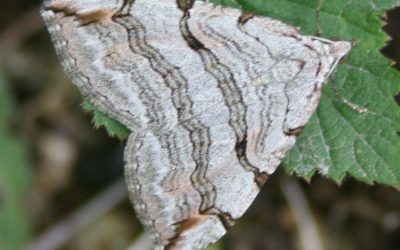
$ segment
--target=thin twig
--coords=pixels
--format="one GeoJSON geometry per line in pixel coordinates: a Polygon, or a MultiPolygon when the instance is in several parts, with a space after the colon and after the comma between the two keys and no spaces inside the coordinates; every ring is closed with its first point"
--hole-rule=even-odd
{"type": "Polygon", "coordinates": [[[280,185],[284,195],[287,200],[297,226],[297,231],[299,239],[300,249],[307,250],[323,250],[324,248],[317,224],[315,220],[304,193],[298,183],[290,178],[286,177],[281,181],[280,185]]]}
{"type": "Polygon", "coordinates": [[[127,250],[151,250],[152,248],[152,244],[151,239],[147,233],[142,233],[134,243],[130,246],[129,246],[127,250]]]}
{"type": "Polygon", "coordinates": [[[50,250],[57,249],[68,241],[76,234],[92,222],[110,210],[125,199],[127,196],[127,189],[123,177],[110,186],[104,191],[95,197],[84,206],[68,217],[61,221],[28,245],[27,250],[50,250]]]}

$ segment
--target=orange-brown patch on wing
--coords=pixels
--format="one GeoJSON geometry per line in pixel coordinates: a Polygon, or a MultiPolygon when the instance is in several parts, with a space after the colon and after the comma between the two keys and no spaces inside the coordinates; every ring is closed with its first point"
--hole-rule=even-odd
{"type": "Polygon", "coordinates": [[[98,9],[86,12],[78,12],[77,15],[82,22],[82,23],[87,24],[97,22],[107,21],[111,21],[111,18],[115,13],[117,11],[104,8],[100,9],[98,9]]]}
{"type": "Polygon", "coordinates": [[[113,9],[107,8],[100,8],[88,10],[79,10],[79,8],[75,5],[68,2],[62,2],[52,1],[46,5],[46,8],[53,10],[55,12],[61,12],[65,14],[66,16],[70,16],[74,15],[78,17],[81,21],[83,25],[89,24],[94,22],[107,21],[111,21],[111,18],[117,11],[113,9]]]}
{"type": "Polygon", "coordinates": [[[181,222],[177,223],[178,226],[175,231],[176,233],[174,237],[170,239],[168,245],[165,246],[165,249],[171,250],[175,250],[181,249],[181,245],[183,240],[184,240],[184,236],[181,235],[186,231],[190,230],[190,229],[195,227],[199,224],[200,224],[208,218],[208,216],[207,215],[195,214],[181,222]]]}
{"type": "Polygon", "coordinates": [[[181,222],[179,227],[178,227],[176,231],[177,233],[181,233],[186,231],[194,227],[202,222],[207,219],[207,217],[209,216],[205,215],[196,214],[181,222]]]}

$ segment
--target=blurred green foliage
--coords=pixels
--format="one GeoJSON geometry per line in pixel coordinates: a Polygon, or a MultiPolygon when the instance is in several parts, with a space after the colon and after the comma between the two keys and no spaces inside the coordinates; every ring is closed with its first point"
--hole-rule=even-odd
{"type": "Polygon", "coordinates": [[[27,216],[27,212],[28,207],[24,205],[24,200],[29,184],[29,172],[27,164],[26,154],[23,143],[14,136],[11,133],[9,120],[13,112],[14,104],[6,81],[0,70],[0,249],[5,250],[23,249],[25,245],[30,232],[29,223],[27,216]]]}

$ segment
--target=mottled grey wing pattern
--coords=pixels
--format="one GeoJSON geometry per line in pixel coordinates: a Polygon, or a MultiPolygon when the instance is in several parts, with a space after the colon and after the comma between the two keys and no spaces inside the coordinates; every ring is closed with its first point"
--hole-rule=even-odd
{"type": "Polygon", "coordinates": [[[138,216],[153,237],[156,249],[202,249],[221,238],[226,231],[248,208],[263,184],[295,142],[297,134],[308,120],[318,104],[323,84],[341,57],[347,53],[351,46],[349,42],[332,42],[318,38],[299,35],[296,29],[273,19],[244,14],[239,10],[217,6],[207,3],[184,0],[51,0],[44,3],[42,13],[64,68],[83,93],[103,111],[124,124],[133,131],[129,138],[125,152],[127,184],[138,216]]]}

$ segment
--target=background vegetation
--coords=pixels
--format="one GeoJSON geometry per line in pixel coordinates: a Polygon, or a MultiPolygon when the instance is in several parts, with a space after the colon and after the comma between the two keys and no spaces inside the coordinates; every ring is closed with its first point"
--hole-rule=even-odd
{"type": "MultiPolygon", "coordinates": [[[[224,4],[239,6],[300,26],[305,34],[317,34],[318,12],[323,37],[337,36],[341,39],[357,40],[359,45],[341,68],[335,79],[337,86],[345,97],[375,112],[374,116],[359,115],[343,104],[331,87],[327,88],[319,110],[291,156],[285,162],[286,169],[306,178],[308,183],[294,176],[289,176],[281,169],[272,176],[248,212],[213,249],[260,249],[280,250],[303,249],[347,249],[351,250],[400,249],[400,195],[396,189],[383,185],[367,185],[347,176],[348,173],[367,183],[380,182],[399,188],[399,138],[395,132],[399,130],[399,108],[395,101],[400,82],[398,73],[391,69],[389,60],[384,58],[379,51],[382,46],[385,55],[400,63],[400,9],[394,9],[385,14],[395,1],[346,1],[349,5],[340,5],[341,1],[327,1],[323,8],[319,8],[318,1],[243,1],[218,1],[224,4]],[[336,147],[348,138],[361,151],[354,162],[343,156],[350,147],[336,147]],[[321,144],[318,132],[327,127],[325,136],[332,144],[321,144]],[[387,118],[384,123],[372,126],[370,121],[387,118]],[[366,166],[372,166],[364,176],[358,169],[366,166]],[[392,38],[388,46],[389,39],[380,28],[384,26],[392,38]],[[327,154],[321,149],[327,145],[335,149],[327,154]],[[339,185],[315,173],[321,173],[342,184],[339,185]],[[330,119],[339,123],[335,128],[329,128],[330,119]],[[365,143],[373,146],[365,151],[365,143]],[[378,125],[380,133],[373,134],[378,125]],[[317,141],[306,144],[310,138],[317,141]],[[328,170],[317,166],[329,166],[328,170]],[[333,134],[336,128],[340,135],[333,134]],[[382,161],[377,160],[377,151],[382,161]],[[299,161],[301,155],[306,161],[299,161]]],[[[122,155],[124,143],[118,136],[110,138],[103,128],[93,129],[92,116],[81,109],[82,97],[65,76],[61,69],[38,11],[40,0],[18,0],[3,2],[0,11],[0,249],[78,249],[125,249],[128,245],[135,249],[145,249],[146,239],[142,237],[141,228],[135,217],[122,182],[122,155]]]]}

